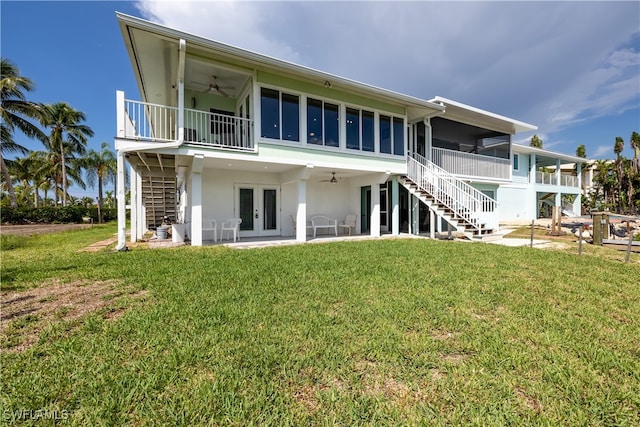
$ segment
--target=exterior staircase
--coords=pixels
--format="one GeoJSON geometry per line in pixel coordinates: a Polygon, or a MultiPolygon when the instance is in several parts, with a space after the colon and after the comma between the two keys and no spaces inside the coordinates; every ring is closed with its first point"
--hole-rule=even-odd
{"type": "Polygon", "coordinates": [[[145,176],[142,182],[142,196],[146,214],[146,226],[148,230],[156,230],[162,223],[164,216],[168,216],[172,221],[176,221],[176,181],[175,177],[154,176],[145,176]]]}
{"type": "Polygon", "coordinates": [[[400,184],[421,201],[439,217],[443,219],[457,231],[471,240],[486,241],[501,237],[497,232],[498,223],[497,216],[497,202],[463,181],[421,156],[414,153],[408,160],[408,174],[399,179],[400,184]]]}

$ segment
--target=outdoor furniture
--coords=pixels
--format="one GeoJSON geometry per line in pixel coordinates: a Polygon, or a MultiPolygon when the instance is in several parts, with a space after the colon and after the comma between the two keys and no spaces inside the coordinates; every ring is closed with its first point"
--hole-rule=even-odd
{"type": "Polygon", "coordinates": [[[317,229],[333,229],[336,236],[338,235],[337,228],[338,230],[337,220],[324,215],[316,215],[311,218],[311,222],[313,230],[314,237],[316,237],[317,229]]]}
{"type": "MultiPolygon", "coordinates": [[[[297,228],[296,216],[292,215],[290,215],[291,220],[293,224],[294,230],[294,231],[298,229],[297,228]]],[[[311,225],[307,223],[306,228],[308,230],[309,230],[313,227],[311,225]]]]}
{"type": "Polygon", "coordinates": [[[353,214],[348,214],[342,224],[338,224],[339,229],[340,228],[347,228],[350,236],[352,233],[352,228],[355,232],[356,223],[357,219],[357,215],[353,214]]]}
{"type": "Polygon", "coordinates": [[[202,236],[203,240],[207,240],[205,237],[206,233],[211,232],[212,232],[213,236],[213,241],[217,243],[217,221],[214,219],[203,219],[203,223],[202,236]]]}
{"type": "Polygon", "coordinates": [[[234,242],[239,239],[239,227],[242,221],[242,218],[232,218],[223,222],[221,225],[221,240],[223,240],[225,231],[229,232],[229,233],[233,232],[233,238],[234,242]]]}

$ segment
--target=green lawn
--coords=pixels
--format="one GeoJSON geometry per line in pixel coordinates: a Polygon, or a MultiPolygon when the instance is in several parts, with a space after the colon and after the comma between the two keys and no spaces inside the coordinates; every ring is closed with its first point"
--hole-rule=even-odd
{"type": "Polygon", "coordinates": [[[506,425],[640,425],[640,264],[635,253],[631,264],[624,264],[622,254],[608,258],[557,251],[455,242],[406,239],[313,244],[245,250],[216,247],[86,253],[78,249],[113,235],[114,225],[81,231],[24,238],[3,237],[2,260],[3,313],[10,312],[20,298],[49,308],[15,314],[4,322],[1,347],[3,423],[13,424],[12,415],[41,426],[41,417],[54,415],[73,425],[506,425]]]}

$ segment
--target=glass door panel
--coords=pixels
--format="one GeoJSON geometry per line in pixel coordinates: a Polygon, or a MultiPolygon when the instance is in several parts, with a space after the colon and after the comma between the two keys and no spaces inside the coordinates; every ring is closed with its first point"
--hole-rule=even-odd
{"type": "Polygon", "coordinates": [[[254,188],[239,188],[239,211],[242,222],[240,225],[240,231],[254,231],[253,211],[254,212],[254,188]]]}
{"type": "Polygon", "coordinates": [[[238,207],[239,215],[242,220],[240,228],[241,236],[272,236],[280,234],[279,203],[279,189],[274,187],[259,185],[253,185],[249,184],[238,187],[238,207]]]}

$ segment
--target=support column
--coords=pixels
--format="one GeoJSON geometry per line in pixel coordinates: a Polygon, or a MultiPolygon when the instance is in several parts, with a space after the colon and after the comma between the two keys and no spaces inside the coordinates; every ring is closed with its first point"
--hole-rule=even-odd
{"type": "Polygon", "coordinates": [[[143,195],[142,186],[143,188],[143,180],[141,175],[139,172],[135,172],[137,176],[136,184],[137,188],[137,200],[138,204],[137,221],[137,238],[141,239],[144,235],[147,230],[146,225],[146,209],[143,205],[142,201],[143,195]]]}
{"type": "Polygon", "coordinates": [[[381,233],[380,228],[380,183],[375,183],[371,185],[371,206],[370,229],[370,235],[373,237],[380,237],[381,233]]]}
{"type": "Polygon", "coordinates": [[[420,231],[419,216],[420,211],[419,206],[420,202],[419,199],[412,194],[410,194],[411,209],[410,210],[411,217],[410,226],[411,227],[410,232],[412,234],[418,235],[420,231]]]}
{"type": "Polygon", "coordinates": [[[391,217],[392,227],[392,235],[397,236],[400,234],[400,218],[399,195],[399,185],[397,177],[393,175],[391,189],[392,193],[392,199],[391,203],[392,213],[391,217]]]}
{"type": "Polygon", "coordinates": [[[202,173],[192,173],[191,178],[191,187],[192,191],[191,198],[191,246],[202,246],[202,173]]]}
{"type": "Polygon", "coordinates": [[[306,192],[307,182],[304,180],[300,180],[297,182],[298,206],[296,216],[296,241],[301,242],[307,242],[307,236],[306,219],[307,215],[306,192]]]}
{"type": "Polygon", "coordinates": [[[126,228],[125,183],[125,165],[124,152],[120,150],[117,153],[117,175],[116,186],[117,202],[118,236],[118,244],[116,248],[117,251],[126,250],[126,228]]]}
{"type": "Polygon", "coordinates": [[[192,164],[191,179],[191,246],[202,246],[202,222],[203,218],[202,199],[202,180],[203,156],[199,155],[200,156],[195,156],[192,164]]]}
{"type": "Polygon", "coordinates": [[[429,220],[430,228],[430,238],[435,239],[436,223],[436,217],[435,213],[433,209],[429,209],[430,221],[429,220]]]}
{"type": "Polygon", "coordinates": [[[130,237],[130,241],[133,243],[137,241],[138,235],[138,222],[139,218],[138,211],[138,207],[140,206],[138,198],[139,198],[137,182],[138,178],[137,172],[132,168],[130,172],[130,237]]]}
{"type": "Polygon", "coordinates": [[[537,219],[539,214],[538,205],[537,185],[536,178],[537,173],[536,164],[536,154],[530,154],[529,177],[529,185],[527,190],[530,194],[529,199],[529,209],[532,213],[531,218],[529,219],[533,220],[537,219]]]}

